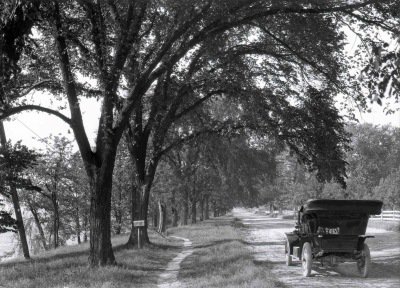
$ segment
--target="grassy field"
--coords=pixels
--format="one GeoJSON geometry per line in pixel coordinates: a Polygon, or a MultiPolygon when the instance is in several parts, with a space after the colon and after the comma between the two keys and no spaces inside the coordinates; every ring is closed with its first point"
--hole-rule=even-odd
{"type": "MultiPolygon", "coordinates": [[[[132,287],[156,287],[159,275],[163,272],[168,262],[181,251],[182,242],[166,239],[153,232],[149,235],[153,244],[141,250],[134,249],[130,250],[124,248],[128,235],[113,238],[113,245],[118,266],[90,269],[87,264],[88,252],[88,244],[65,247],[47,252],[35,257],[32,261],[26,261],[22,259],[15,259],[11,261],[0,263],[0,287],[66,287],[70,288],[91,287],[109,288],[132,287]]],[[[194,225],[169,229],[167,234],[189,238],[193,243],[194,253],[181,264],[183,268],[177,277],[184,287],[276,287],[281,286],[268,271],[268,267],[253,262],[251,252],[241,240],[239,226],[231,217],[221,217],[194,225]]]]}
{"type": "Polygon", "coordinates": [[[368,223],[368,227],[370,227],[382,229],[389,231],[400,232],[400,222],[398,221],[384,221],[380,220],[370,219],[368,223]]]}

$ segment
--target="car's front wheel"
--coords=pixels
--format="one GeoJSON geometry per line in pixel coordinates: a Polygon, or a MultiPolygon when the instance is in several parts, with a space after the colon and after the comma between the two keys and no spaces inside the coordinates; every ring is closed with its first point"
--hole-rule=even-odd
{"type": "Polygon", "coordinates": [[[371,263],[371,259],[370,252],[368,245],[365,243],[363,243],[363,246],[361,252],[361,257],[358,259],[357,264],[357,268],[362,277],[366,278],[368,275],[371,263]]]}
{"type": "Polygon", "coordinates": [[[311,246],[309,242],[305,242],[307,243],[304,243],[302,251],[302,260],[303,276],[308,277],[311,275],[312,257],[312,251],[311,246]]]}

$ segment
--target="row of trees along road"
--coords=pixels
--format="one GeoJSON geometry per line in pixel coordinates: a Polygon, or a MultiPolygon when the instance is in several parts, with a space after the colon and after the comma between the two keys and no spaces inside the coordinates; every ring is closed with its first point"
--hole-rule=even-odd
{"type": "MultiPolygon", "coordinates": [[[[258,1],[254,0],[220,1],[92,1],[88,0],[48,1],[13,1],[1,2],[0,45],[0,103],[1,120],[25,110],[36,110],[49,113],[63,120],[73,131],[88,180],[90,195],[90,264],[94,266],[116,263],[110,242],[113,177],[118,145],[125,138],[133,166],[134,173],[132,214],[135,219],[144,219],[146,227],[152,188],[159,162],[175,149],[202,135],[220,134],[227,137],[238,134],[251,136],[252,141],[285,144],[311,170],[316,170],[320,181],[333,179],[344,185],[345,163],[342,158],[346,145],[346,138],[341,129],[328,129],[330,124],[341,125],[342,118],[338,117],[330,100],[339,92],[355,98],[361,107],[366,107],[363,91],[375,91],[372,100],[383,96],[382,83],[370,81],[360,83],[349,73],[355,64],[365,68],[363,76],[371,79],[385,72],[379,53],[374,53],[374,61],[363,58],[358,62],[349,60],[343,49],[346,40],[342,27],[349,27],[365,38],[366,45],[379,45],[369,28],[380,29],[394,37],[398,36],[398,1],[382,1],[364,0],[348,2],[344,1],[258,1]],[[95,144],[91,145],[84,126],[79,101],[80,97],[94,97],[101,101],[101,112],[95,144]],[[32,91],[40,91],[53,100],[65,101],[70,112],[39,105],[38,97],[30,97],[32,91]],[[317,114],[320,104],[330,113],[317,114]],[[322,157],[335,146],[331,158],[322,157]],[[324,137],[334,142],[314,141],[324,137]],[[313,134],[310,127],[319,127],[313,134]],[[309,104],[310,110],[301,109],[309,104]],[[372,83],[364,88],[363,83],[372,83]]],[[[390,70],[390,80],[398,77],[397,53],[390,58],[395,68],[390,70]]],[[[53,197],[54,187],[43,191],[43,197],[53,197]]],[[[384,82],[385,87],[396,81],[384,82]]],[[[56,231],[59,224],[53,223],[56,231]]],[[[146,228],[145,239],[148,243],[146,228]]]]}
{"type": "MultiPolygon", "coordinates": [[[[349,163],[346,191],[337,183],[318,183],[315,173],[310,173],[292,156],[286,150],[276,149],[269,151],[264,147],[253,147],[243,135],[229,139],[218,137],[197,138],[195,142],[190,142],[171,152],[161,161],[155,178],[150,208],[153,226],[162,232],[167,224],[172,226],[185,225],[208,219],[211,214],[218,215],[238,204],[250,206],[274,203],[277,208],[294,208],[310,198],[383,199],[386,209],[396,209],[400,208],[398,187],[399,175],[399,129],[386,126],[382,127],[366,124],[348,126],[347,130],[352,132],[351,149],[346,155],[346,159],[349,163]]],[[[83,164],[78,154],[71,151],[72,143],[61,137],[51,137],[46,140],[50,149],[33,161],[27,160],[34,169],[27,169],[24,174],[25,180],[19,175],[19,186],[21,206],[26,207],[32,216],[26,220],[25,229],[34,252],[65,244],[67,240],[75,239],[75,243],[88,240],[89,196],[88,182],[83,171],[83,164]]],[[[113,183],[111,224],[114,235],[129,231],[131,224],[130,212],[132,184],[132,165],[126,145],[121,145],[117,154],[113,183]]],[[[19,227],[7,212],[2,212],[1,217],[2,232],[14,231],[19,227]]],[[[19,143],[13,147],[8,147],[14,154],[21,153],[23,158],[32,153],[19,143]]],[[[8,187],[2,187],[2,195],[7,195],[8,187]]],[[[8,158],[7,151],[2,151],[0,155],[8,158]]],[[[18,156],[13,156],[14,162],[18,163],[18,156]]],[[[3,184],[11,183],[3,178],[3,184]]]]}

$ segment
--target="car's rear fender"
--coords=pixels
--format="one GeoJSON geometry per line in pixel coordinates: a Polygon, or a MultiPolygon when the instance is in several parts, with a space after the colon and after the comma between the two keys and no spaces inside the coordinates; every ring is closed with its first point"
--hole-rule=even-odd
{"type": "Polygon", "coordinates": [[[363,246],[364,243],[367,238],[373,238],[376,236],[368,235],[361,235],[360,237],[359,235],[357,246],[357,250],[360,251],[362,250],[363,246]]]}

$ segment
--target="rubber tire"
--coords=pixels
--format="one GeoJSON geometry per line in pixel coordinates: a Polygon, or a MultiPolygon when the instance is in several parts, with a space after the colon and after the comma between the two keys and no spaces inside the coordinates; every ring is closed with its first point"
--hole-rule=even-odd
{"type": "Polygon", "coordinates": [[[371,260],[370,251],[368,245],[365,243],[363,243],[363,246],[361,252],[361,260],[360,258],[357,262],[357,267],[358,271],[363,278],[367,278],[368,276],[371,264],[371,260]]]}
{"type": "Polygon", "coordinates": [[[290,249],[289,242],[287,239],[285,247],[285,258],[286,262],[285,260],[287,266],[291,266],[292,264],[292,255],[290,255],[290,249]]]}
{"type": "Polygon", "coordinates": [[[312,259],[312,250],[311,245],[309,242],[305,242],[302,249],[302,259],[303,276],[308,277],[311,275],[312,259]]]}

